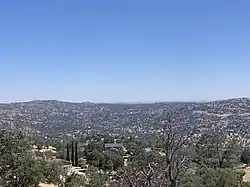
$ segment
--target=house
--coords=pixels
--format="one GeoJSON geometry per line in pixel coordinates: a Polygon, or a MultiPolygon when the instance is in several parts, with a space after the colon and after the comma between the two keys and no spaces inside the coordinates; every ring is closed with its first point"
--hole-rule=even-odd
{"type": "Polygon", "coordinates": [[[107,150],[121,150],[125,152],[126,151],[122,143],[105,143],[104,145],[104,149],[107,150]]]}

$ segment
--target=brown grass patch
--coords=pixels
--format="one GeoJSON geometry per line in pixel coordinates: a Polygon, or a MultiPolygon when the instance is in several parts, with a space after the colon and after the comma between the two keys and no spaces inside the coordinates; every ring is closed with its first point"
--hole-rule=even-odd
{"type": "Polygon", "coordinates": [[[53,184],[49,184],[41,183],[40,182],[39,187],[57,187],[53,184]]]}
{"type": "Polygon", "coordinates": [[[250,167],[246,167],[245,170],[244,168],[245,174],[243,178],[243,181],[248,182],[250,182],[250,167]]]}

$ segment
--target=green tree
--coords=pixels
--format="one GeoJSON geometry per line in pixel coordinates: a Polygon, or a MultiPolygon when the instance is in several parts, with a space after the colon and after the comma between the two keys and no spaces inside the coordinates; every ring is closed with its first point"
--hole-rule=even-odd
{"type": "Polygon", "coordinates": [[[103,160],[103,156],[104,156],[102,152],[100,152],[96,149],[92,150],[90,151],[92,152],[85,153],[86,157],[88,163],[95,167],[100,167],[101,165],[101,161],[103,160]]]}
{"type": "Polygon", "coordinates": [[[123,143],[127,150],[127,153],[131,155],[136,155],[140,152],[146,148],[145,142],[140,139],[134,137],[134,136],[131,136],[127,137],[127,138],[123,140],[123,143]]]}
{"type": "Polygon", "coordinates": [[[63,167],[63,163],[59,161],[55,160],[50,161],[48,162],[43,159],[41,159],[37,162],[39,162],[39,170],[43,177],[43,181],[42,182],[48,183],[59,184],[61,180],[61,176],[65,175],[64,174],[63,167]]]}
{"type": "Polygon", "coordinates": [[[15,163],[16,165],[14,170],[12,170],[13,173],[9,176],[11,176],[8,181],[8,185],[6,186],[11,186],[30,187],[37,186],[41,181],[43,177],[41,173],[39,172],[39,168],[34,158],[30,157],[19,157],[15,163]]]}
{"type": "Polygon", "coordinates": [[[87,181],[85,177],[84,176],[73,173],[73,174],[70,175],[65,177],[65,181],[60,183],[59,186],[60,187],[85,187],[87,185],[87,181]]]}
{"type": "Polygon", "coordinates": [[[249,149],[245,149],[242,154],[241,157],[241,162],[243,162],[245,164],[249,165],[250,163],[250,150],[249,149]]]}
{"type": "Polygon", "coordinates": [[[66,150],[66,160],[69,161],[70,161],[70,148],[69,143],[67,143],[66,150]]]}
{"type": "Polygon", "coordinates": [[[0,176],[2,179],[2,185],[7,186],[15,186],[26,187],[37,186],[40,181],[42,176],[39,171],[39,169],[34,158],[34,156],[31,151],[31,146],[28,137],[23,134],[24,133],[18,132],[19,133],[2,130],[0,133],[0,176]]]}
{"type": "Polygon", "coordinates": [[[78,145],[76,141],[75,144],[75,166],[78,167],[78,145]]]}
{"type": "Polygon", "coordinates": [[[87,185],[85,186],[88,187],[101,187],[105,186],[105,184],[107,181],[107,177],[106,173],[101,172],[96,168],[92,167],[91,166],[86,174],[89,179],[90,179],[87,185]]]}
{"type": "Polygon", "coordinates": [[[71,157],[72,167],[73,165],[74,167],[75,163],[74,157],[75,159],[74,154],[74,143],[72,140],[71,145],[71,157]]]}
{"type": "Polygon", "coordinates": [[[101,162],[101,169],[105,170],[103,171],[113,170],[113,165],[112,158],[108,157],[110,156],[104,155],[104,157],[102,161],[101,162]]]}
{"type": "Polygon", "coordinates": [[[84,148],[84,155],[86,158],[89,164],[94,165],[92,166],[99,167],[99,169],[102,165],[102,160],[104,159],[104,155],[103,151],[104,151],[103,147],[103,143],[102,143],[98,141],[90,141],[88,145],[84,148]]]}
{"type": "Polygon", "coordinates": [[[103,153],[101,157],[102,159],[100,165],[101,169],[106,170],[104,171],[113,170],[118,170],[118,169],[123,167],[123,157],[118,153],[120,152],[111,151],[107,151],[103,153]]]}
{"type": "Polygon", "coordinates": [[[189,170],[182,179],[182,186],[185,187],[240,187],[247,186],[247,184],[243,182],[243,180],[244,172],[237,171],[231,168],[219,168],[215,169],[211,168],[202,168],[204,169],[200,169],[195,172],[189,170]]]}
{"type": "Polygon", "coordinates": [[[123,167],[124,165],[124,160],[122,156],[123,155],[117,154],[113,154],[112,159],[113,166],[113,170],[115,170],[115,171],[123,167]]]}

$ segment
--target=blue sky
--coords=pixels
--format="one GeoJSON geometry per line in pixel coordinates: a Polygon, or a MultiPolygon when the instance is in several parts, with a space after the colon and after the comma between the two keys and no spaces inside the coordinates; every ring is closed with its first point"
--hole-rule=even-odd
{"type": "Polygon", "coordinates": [[[115,102],[173,101],[206,100],[226,99],[233,97],[250,96],[250,0],[233,1],[223,0],[212,0],[208,1],[194,0],[182,1],[152,0],[128,0],[124,1],[112,0],[103,1],[77,0],[73,1],[45,0],[40,1],[28,0],[9,0],[0,2],[0,102],[10,102],[40,99],[52,99],[72,101],[115,102]]]}

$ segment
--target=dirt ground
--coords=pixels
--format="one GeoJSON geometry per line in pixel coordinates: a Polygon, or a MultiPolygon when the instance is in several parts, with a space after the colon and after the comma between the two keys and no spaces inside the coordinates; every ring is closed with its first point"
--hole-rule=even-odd
{"type": "Polygon", "coordinates": [[[246,182],[250,182],[250,167],[246,167],[244,170],[246,174],[244,175],[243,180],[246,182]]]}
{"type": "Polygon", "coordinates": [[[248,167],[245,165],[239,165],[239,166],[234,169],[236,169],[240,171],[242,171],[242,169],[245,173],[245,175],[243,177],[243,181],[248,182],[250,182],[250,167],[248,167]]]}
{"type": "Polygon", "coordinates": [[[53,184],[49,184],[41,183],[40,182],[39,187],[57,187],[53,184]]]}

